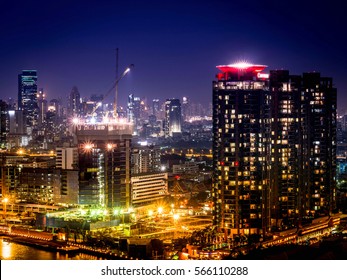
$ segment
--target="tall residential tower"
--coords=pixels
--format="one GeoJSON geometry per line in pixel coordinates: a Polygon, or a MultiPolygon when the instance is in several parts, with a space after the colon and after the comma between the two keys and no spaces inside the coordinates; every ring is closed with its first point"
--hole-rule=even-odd
{"type": "Polygon", "coordinates": [[[288,70],[273,70],[268,74],[260,73],[267,66],[242,63],[238,64],[216,66],[221,70],[213,84],[213,130],[214,134],[213,147],[214,164],[213,185],[214,209],[214,223],[224,230],[227,235],[258,234],[294,227],[298,225],[303,217],[328,215],[335,209],[336,129],[336,90],[333,86],[331,78],[321,77],[319,73],[305,73],[301,76],[289,74],[288,70]]]}

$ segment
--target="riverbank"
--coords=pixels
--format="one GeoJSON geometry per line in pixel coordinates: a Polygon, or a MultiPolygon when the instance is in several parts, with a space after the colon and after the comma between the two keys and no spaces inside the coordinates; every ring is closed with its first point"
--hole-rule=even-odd
{"type": "Polygon", "coordinates": [[[96,257],[101,260],[127,260],[133,258],[128,258],[128,256],[121,252],[112,252],[112,251],[99,248],[94,248],[81,244],[71,242],[63,241],[43,240],[45,239],[34,238],[27,236],[21,236],[8,233],[1,233],[0,235],[8,242],[13,242],[19,244],[21,244],[40,249],[53,252],[60,252],[70,254],[77,254],[82,253],[91,255],[96,257]]]}
{"type": "Polygon", "coordinates": [[[44,249],[50,251],[58,251],[58,248],[61,247],[66,246],[66,242],[52,241],[45,240],[23,236],[19,236],[10,234],[2,234],[0,235],[4,237],[4,240],[11,242],[15,242],[16,243],[30,246],[35,247],[40,249],[44,249]]]}

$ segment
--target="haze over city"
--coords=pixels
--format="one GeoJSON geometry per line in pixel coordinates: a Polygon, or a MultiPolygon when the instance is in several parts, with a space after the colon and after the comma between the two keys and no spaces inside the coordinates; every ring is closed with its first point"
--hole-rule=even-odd
{"type": "Polygon", "coordinates": [[[93,94],[106,94],[115,80],[116,58],[115,49],[119,47],[119,73],[132,63],[136,66],[119,85],[119,102],[123,106],[129,93],[148,98],[179,98],[187,96],[206,105],[211,102],[211,83],[218,71],[216,65],[232,63],[239,60],[245,60],[252,63],[268,65],[268,69],[289,69],[291,74],[299,74],[303,72],[318,71],[324,76],[333,77],[333,82],[338,91],[338,109],[345,114],[347,84],[344,79],[346,62],[345,47],[340,38],[344,38],[346,34],[342,4],[336,0],[323,3],[307,1],[271,1],[267,0],[242,2],[226,1],[57,1],[53,2],[41,1],[5,1],[0,12],[1,36],[0,53],[0,99],[17,98],[17,76],[24,69],[34,69],[38,71],[38,87],[44,88],[48,99],[59,98],[64,99],[70,92],[73,86],[77,86],[82,97],[88,98],[93,94]]]}

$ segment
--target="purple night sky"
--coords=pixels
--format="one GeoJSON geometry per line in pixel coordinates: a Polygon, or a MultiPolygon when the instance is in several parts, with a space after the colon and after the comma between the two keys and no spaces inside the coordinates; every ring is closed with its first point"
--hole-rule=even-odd
{"type": "Polygon", "coordinates": [[[77,86],[82,97],[88,97],[93,94],[106,94],[115,80],[116,64],[116,48],[119,48],[119,70],[120,74],[132,62],[136,67],[119,83],[119,103],[124,106],[128,94],[133,92],[136,96],[161,99],[188,96],[193,101],[207,105],[212,99],[212,81],[218,71],[215,65],[232,63],[238,60],[246,60],[252,63],[269,65],[269,69],[289,69],[291,74],[299,74],[310,71],[318,71],[324,76],[332,77],[338,92],[339,113],[346,113],[347,105],[347,84],[345,73],[347,67],[345,7],[342,1],[274,1],[270,0],[254,1],[224,1],[220,0],[206,1],[140,1],[136,0],[128,1],[72,1],[2,1],[0,12],[0,33],[1,37],[0,50],[0,99],[17,98],[17,75],[24,69],[36,69],[38,73],[38,87],[44,89],[48,95],[47,99],[60,98],[65,101],[73,86],[77,86]]]}

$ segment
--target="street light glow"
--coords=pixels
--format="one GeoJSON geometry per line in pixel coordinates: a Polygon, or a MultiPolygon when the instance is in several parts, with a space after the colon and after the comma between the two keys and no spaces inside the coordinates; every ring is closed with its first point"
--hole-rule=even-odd
{"type": "Polygon", "coordinates": [[[73,118],[73,121],[72,119],[73,124],[77,125],[79,122],[79,118],[73,118]]]}

